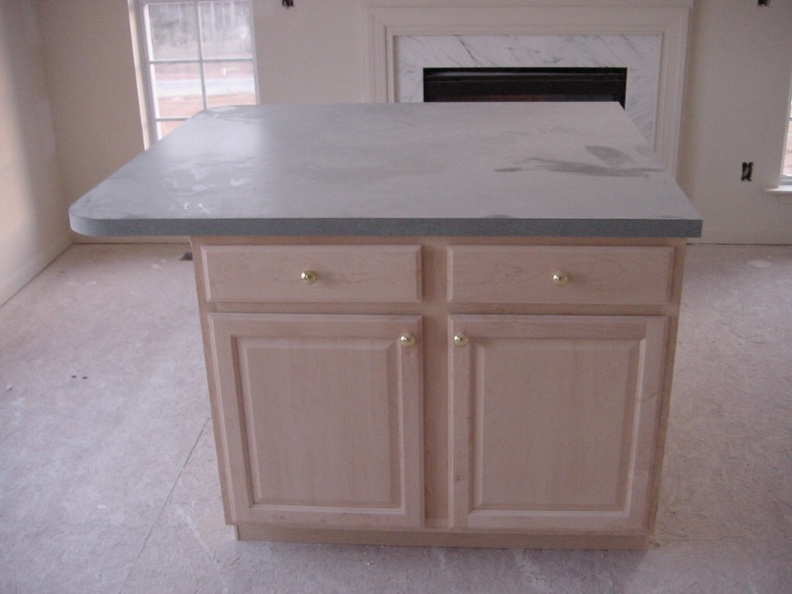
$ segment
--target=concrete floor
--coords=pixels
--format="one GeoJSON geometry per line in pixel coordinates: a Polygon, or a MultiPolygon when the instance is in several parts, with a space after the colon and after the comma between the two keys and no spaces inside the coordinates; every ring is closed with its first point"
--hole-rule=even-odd
{"type": "Polygon", "coordinates": [[[428,549],[237,542],[223,522],[191,267],[180,258],[187,248],[180,245],[76,245],[0,309],[0,593],[406,593],[740,593],[792,593],[792,247],[694,246],[689,251],[668,447],[655,546],[646,552],[428,549]]]}

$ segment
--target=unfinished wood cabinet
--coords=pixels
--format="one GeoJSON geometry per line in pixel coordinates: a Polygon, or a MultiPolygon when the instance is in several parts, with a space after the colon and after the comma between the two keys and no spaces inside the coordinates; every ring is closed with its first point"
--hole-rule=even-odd
{"type": "Polygon", "coordinates": [[[420,527],[423,520],[421,458],[421,355],[415,337],[420,334],[420,319],[416,316],[366,316],[214,313],[208,316],[215,354],[221,428],[227,458],[230,520],[235,523],[265,523],[351,527],[420,527]]]}
{"type": "Polygon", "coordinates": [[[398,238],[193,238],[226,518],[240,538],[423,545],[630,548],[646,546],[654,524],[678,312],[684,242],[676,239],[630,240],[408,237],[398,238]]]}
{"type": "Polygon", "coordinates": [[[656,441],[667,327],[666,317],[462,315],[452,317],[451,329],[452,425],[452,523],[453,527],[504,530],[587,530],[604,532],[642,529],[648,512],[651,467],[656,441]]]}

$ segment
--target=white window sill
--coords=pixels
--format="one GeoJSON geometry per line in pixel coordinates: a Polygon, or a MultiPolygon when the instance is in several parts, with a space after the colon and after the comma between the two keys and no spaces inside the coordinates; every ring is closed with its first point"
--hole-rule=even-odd
{"type": "Polygon", "coordinates": [[[767,192],[777,194],[788,194],[792,195],[792,183],[783,183],[776,187],[767,188],[767,192]]]}

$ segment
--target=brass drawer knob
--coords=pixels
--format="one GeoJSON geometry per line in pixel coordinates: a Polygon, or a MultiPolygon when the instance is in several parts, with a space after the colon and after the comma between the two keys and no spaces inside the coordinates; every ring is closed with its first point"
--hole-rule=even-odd
{"type": "Polygon", "coordinates": [[[413,347],[416,343],[416,339],[414,335],[408,332],[401,335],[399,340],[401,345],[405,347],[413,347]]]}
{"type": "Polygon", "coordinates": [[[569,282],[569,277],[566,273],[559,271],[555,271],[552,276],[552,282],[557,286],[566,286],[569,282]]]}
{"type": "Polygon", "coordinates": [[[312,270],[306,270],[301,273],[301,280],[304,284],[309,285],[313,284],[317,279],[317,273],[312,270]]]}
{"type": "Polygon", "coordinates": [[[469,342],[468,337],[463,333],[458,333],[453,336],[453,342],[455,346],[460,347],[464,347],[468,346],[469,342]]]}

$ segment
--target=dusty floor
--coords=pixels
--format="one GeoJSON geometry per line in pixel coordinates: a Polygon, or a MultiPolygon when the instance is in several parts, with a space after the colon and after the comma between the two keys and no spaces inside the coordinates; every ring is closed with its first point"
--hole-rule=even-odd
{"type": "Polygon", "coordinates": [[[667,455],[655,547],[641,552],[428,549],[237,542],[223,522],[193,284],[191,263],[179,260],[187,247],[178,245],[75,246],[0,309],[0,593],[388,593],[657,593],[780,594],[792,592],[792,247],[696,246],[689,250],[667,455]]]}

